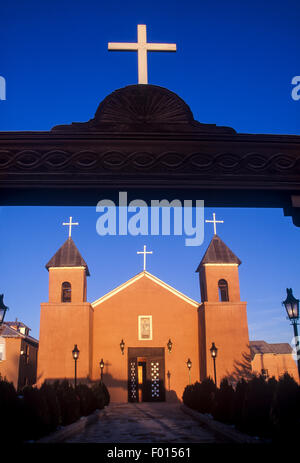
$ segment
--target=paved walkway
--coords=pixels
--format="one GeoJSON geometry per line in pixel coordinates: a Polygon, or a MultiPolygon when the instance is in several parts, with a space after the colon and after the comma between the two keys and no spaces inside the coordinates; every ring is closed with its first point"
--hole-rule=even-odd
{"type": "Polygon", "coordinates": [[[180,409],[180,404],[164,403],[146,403],[134,404],[112,404],[105,408],[98,422],[86,427],[85,430],[74,436],[67,439],[65,442],[74,443],[213,443],[222,442],[212,432],[204,428],[195,420],[180,409]]]}

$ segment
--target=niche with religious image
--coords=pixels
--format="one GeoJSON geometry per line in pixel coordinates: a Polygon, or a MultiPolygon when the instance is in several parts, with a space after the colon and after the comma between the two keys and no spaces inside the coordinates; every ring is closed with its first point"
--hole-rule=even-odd
{"type": "Polygon", "coordinates": [[[152,316],[150,316],[142,315],[138,317],[138,330],[139,340],[152,340],[152,316]]]}

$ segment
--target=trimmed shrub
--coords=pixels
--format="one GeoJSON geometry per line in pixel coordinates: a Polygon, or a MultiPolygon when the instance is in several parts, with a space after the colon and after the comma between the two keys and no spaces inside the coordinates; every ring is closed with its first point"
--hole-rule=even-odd
{"type": "Polygon", "coordinates": [[[300,417],[300,387],[288,373],[285,373],[279,380],[274,394],[271,409],[272,431],[272,438],[277,441],[293,441],[297,442],[297,438],[300,422],[299,415],[300,417]]]}
{"type": "Polygon", "coordinates": [[[102,392],[104,399],[104,406],[108,406],[110,402],[110,395],[108,390],[106,386],[103,382],[100,381],[99,386],[99,387],[102,392]]]}
{"type": "Polygon", "coordinates": [[[247,388],[243,412],[242,421],[240,424],[242,430],[252,435],[263,437],[270,437],[271,433],[271,420],[270,413],[274,390],[274,382],[267,382],[263,376],[258,376],[250,380],[247,388]]]}
{"type": "Polygon", "coordinates": [[[1,424],[1,440],[7,443],[12,441],[18,443],[22,441],[21,431],[21,427],[22,405],[21,400],[18,398],[17,393],[12,382],[11,383],[1,377],[0,378],[0,402],[1,424]]]}
{"type": "Polygon", "coordinates": [[[233,387],[229,383],[226,378],[221,381],[220,388],[216,391],[215,402],[212,413],[214,419],[221,421],[225,423],[232,423],[233,419],[233,411],[234,395],[234,391],[233,387]]]}
{"type": "Polygon", "coordinates": [[[45,435],[49,432],[50,426],[50,415],[45,394],[39,389],[29,386],[23,388],[22,392],[23,400],[23,409],[24,413],[23,418],[23,436],[25,440],[35,440],[45,435]]]}
{"type": "Polygon", "coordinates": [[[62,382],[56,381],[53,385],[56,392],[60,408],[61,414],[61,425],[65,426],[74,422],[79,419],[80,415],[80,399],[76,394],[74,389],[67,380],[63,380],[62,382]]]}
{"type": "Polygon", "coordinates": [[[211,413],[213,409],[215,398],[216,388],[214,383],[211,378],[205,378],[201,383],[197,382],[192,385],[188,385],[185,389],[182,397],[184,404],[202,413],[211,413]]]}
{"type": "Polygon", "coordinates": [[[93,384],[92,389],[93,393],[94,393],[97,403],[97,408],[100,410],[104,408],[105,406],[105,399],[103,387],[101,382],[93,384]]]}
{"type": "Polygon", "coordinates": [[[55,431],[61,423],[61,413],[60,406],[58,398],[57,393],[53,385],[44,382],[40,389],[41,392],[45,397],[48,409],[49,416],[47,433],[55,431]]]}
{"type": "Polygon", "coordinates": [[[247,392],[248,384],[243,377],[236,385],[235,391],[234,392],[232,408],[232,421],[236,426],[236,427],[242,431],[243,429],[243,419],[245,411],[246,396],[247,392]]]}
{"type": "Polygon", "coordinates": [[[85,384],[81,384],[76,387],[76,394],[79,398],[80,402],[80,415],[82,416],[86,416],[90,414],[96,410],[97,406],[97,400],[93,390],[86,385],[85,384]]]}

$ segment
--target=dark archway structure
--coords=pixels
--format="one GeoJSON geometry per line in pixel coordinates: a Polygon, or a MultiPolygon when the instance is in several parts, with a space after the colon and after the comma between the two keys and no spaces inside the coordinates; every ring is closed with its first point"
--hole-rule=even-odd
{"type": "Polygon", "coordinates": [[[191,110],[182,99],[172,92],[162,87],[138,84],[117,90],[105,98],[99,106],[94,118],[87,122],[55,127],[50,132],[0,132],[0,203],[4,205],[95,205],[100,199],[109,198],[118,201],[118,191],[128,191],[128,199],[204,199],[206,206],[271,207],[282,207],[285,215],[292,216],[294,225],[300,226],[300,136],[286,135],[239,134],[232,128],[200,123],[194,120],[191,110]]]}

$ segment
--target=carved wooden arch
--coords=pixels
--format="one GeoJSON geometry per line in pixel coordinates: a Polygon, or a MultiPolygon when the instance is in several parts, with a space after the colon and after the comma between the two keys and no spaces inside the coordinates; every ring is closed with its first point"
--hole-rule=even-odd
{"type": "Polygon", "coordinates": [[[300,136],[288,135],[238,134],[232,128],[200,123],[194,120],[191,110],[185,102],[173,92],[161,87],[140,84],[128,86],[107,96],[99,106],[94,118],[87,122],[55,127],[49,132],[0,132],[0,204],[60,204],[95,205],[101,199],[109,197],[117,200],[118,191],[128,191],[128,198],[204,199],[206,206],[271,207],[283,207],[285,215],[291,215],[295,225],[300,226],[300,136]]]}

